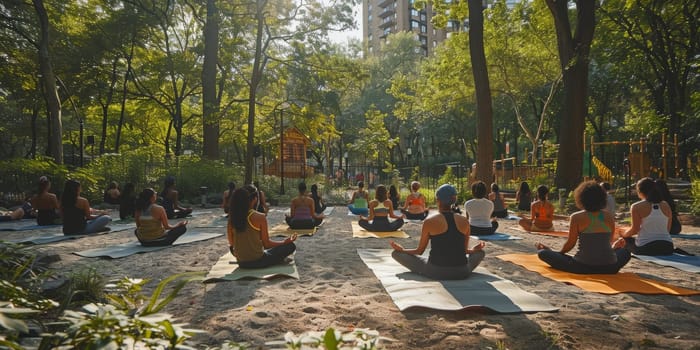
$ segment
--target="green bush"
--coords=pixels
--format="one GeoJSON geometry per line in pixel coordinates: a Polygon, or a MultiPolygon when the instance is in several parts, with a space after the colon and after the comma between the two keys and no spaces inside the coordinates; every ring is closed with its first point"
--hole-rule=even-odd
{"type": "Polygon", "coordinates": [[[195,333],[200,331],[185,328],[180,324],[172,322],[174,316],[161,312],[165,306],[172,301],[181,289],[190,281],[203,279],[204,273],[195,272],[170,276],[159,283],[150,297],[141,294],[141,288],[148,281],[125,278],[109,286],[111,292],[106,294],[110,304],[94,303],[85,305],[78,311],[66,310],[61,320],[68,322],[68,326],[65,330],[43,338],[40,348],[47,349],[56,347],[85,349],[102,348],[120,348],[173,349],[180,346],[195,333]],[[174,285],[168,294],[162,298],[165,288],[173,282],[174,285]]]}

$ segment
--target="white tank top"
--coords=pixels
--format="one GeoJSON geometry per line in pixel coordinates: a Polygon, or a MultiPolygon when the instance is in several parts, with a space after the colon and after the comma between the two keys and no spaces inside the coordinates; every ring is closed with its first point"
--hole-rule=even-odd
{"type": "Polygon", "coordinates": [[[638,246],[643,246],[653,241],[657,241],[659,240],[672,242],[667,226],[669,218],[663,214],[659,204],[649,203],[652,205],[652,209],[649,215],[643,218],[641,223],[640,230],[635,240],[635,244],[638,246]]]}

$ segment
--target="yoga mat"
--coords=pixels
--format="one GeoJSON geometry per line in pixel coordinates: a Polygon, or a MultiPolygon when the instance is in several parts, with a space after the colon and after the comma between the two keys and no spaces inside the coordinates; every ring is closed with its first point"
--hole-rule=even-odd
{"type": "Polygon", "coordinates": [[[604,294],[634,293],[645,294],[695,295],[700,293],[700,291],[692,290],[674,286],[661,282],[649,279],[643,278],[634,273],[600,274],[575,274],[557,270],[552,268],[538,258],[536,254],[506,254],[497,256],[497,258],[522,266],[531,271],[539,273],[544,276],[553,280],[574,285],[584,290],[604,294]]]}
{"type": "Polygon", "coordinates": [[[44,244],[85,237],[88,235],[70,235],[66,236],[61,232],[47,232],[40,235],[36,235],[14,240],[10,240],[9,242],[19,244],[36,244],[34,245],[44,244]]]}
{"type": "Polygon", "coordinates": [[[700,272],[700,257],[696,256],[691,256],[674,253],[673,255],[661,256],[633,255],[635,258],[660,265],[665,266],[673,267],[687,272],[692,272],[696,273],[700,272]]]}
{"type": "Polygon", "coordinates": [[[14,231],[37,230],[51,228],[56,227],[60,227],[63,225],[47,225],[41,226],[36,224],[36,219],[26,219],[24,220],[19,220],[4,222],[0,223],[0,231],[14,231]]]}
{"type": "Polygon", "coordinates": [[[312,236],[318,231],[318,227],[311,229],[292,229],[286,224],[280,224],[273,227],[268,230],[269,236],[287,236],[287,237],[291,236],[295,233],[300,236],[312,236]]]}
{"type": "Polygon", "coordinates": [[[39,234],[26,237],[19,239],[9,241],[9,242],[19,244],[33,244],[35,245],[51,243],[67,240],[76,239],[90,236],[106,234],[112,232],[114,232],[110,230],[106,230],[86,235],[64,235],[61,231],[46,232],[39,234]]]}
{"type": "Polygon", "coordinates": [[[492,274],[486,268],[478,267],[469,278],[462,280],[436,281],[411,272],[394,260],[391,256],[392,249],[358,249],[357,252],[365,264],[370,268],[380,281],[398,308],[402,311],[412,307],[421,307],[439,310],[453,311],[484,307],[499,313],[509,313],[553,311],[559,310],[537,295],[521,290],[512,281],[506,280],[492,274]]]}
{"type": "Polygon", "coordinates": [[[323,213],[326,216],[328,216],[332,214],[334,210],[335,207],[326,207],[326,208],[323,213]]]}
{"type": "Polygon", "coordinates": [[[223,281],[231,281],[246,278],[269,279],[276,276],[286,276],[299,279],[299,275],[294,260],[281,264],[259,269],[251,269],[239,268],[235,257],[226,252],[210,270],[203,282],[208,283],[223,281]]]}
{"type": "MultiPolygon", "coordinates": [[[[670,235],[672,238],[687,239],[700,239],[700,233],[688,233],[680,232],[682,233],[670,235]]],[[[631,227],[628,225],[619,225],[621,226],[616,226],[615,231],[615,233],[619,235],[625,231],[631,227]]]]}
{"type": "Polygon", "coordinates": [[[380,232],[373,232],[367,231],[360,226],[356,220],[351,222],[353,234],[353,238],[410,238],[410,236],[403,231],[399,230],[400,231],[380,232]]]}
{"type": "Polygon", "coordinates": [[[174,246],[196,242],[218,237],[224,235],[220,233],[212,233],[190,232],[188,231],[174,242],[173,245],[152,247],[144,247],[136,240],[108,247],[91,249],[73,253],[83,257],[107,257],[115,259],[124,257],[139,253],[150,252],[165,249],[174,246]]]}
{"type": "Polygon", "coordinates": [[[568,237],[569,233],[568,231],[528,231],[523,228],[520,226],[514,228],[515,230],[519,230],[519,231],[528,233],[532,234],[536,234],[549,236],[562,237],[568,237]]]}
{"type": "Polygon", "coordinates": [[[472,235],[469,237],[474,238],[475,238],[486,241],[495,241],[516,240],[520,240],[524,239],[522,237],[514,236],[509,235],[504,233],[500,233],[496,232],[496,233],[489,235],[472,235]]]}
{"type": "Polygon", "coordinates": [[[672,238],[687,239],[700,239],[700,233],[685,233],[681,232],[681,233],[673,235],[671,235],[672,238]]]}
{"type": "Polygon", "coordinates": [[[108,225],[108,226],[111,230],[111,232],[118,232],[125,231],[129,230],[133,232],[136,228],[136,226],[135,222],[130,223],[116,224],[113,222],[108,225]]]}

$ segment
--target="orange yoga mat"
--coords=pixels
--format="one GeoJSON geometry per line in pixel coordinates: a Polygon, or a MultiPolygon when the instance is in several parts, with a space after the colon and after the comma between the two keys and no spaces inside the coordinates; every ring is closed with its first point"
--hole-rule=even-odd
{"type": "Polygon", "coordinates": [[[563,237],[568,237],[569,233],[568,231],[528,231],[524,229],[520,226],[514,228],[520,231],[533,234],[537,234],[550,236],[563,237]]]}
{"type": "Polygon", "coordinates": [[[673,286],[665,283],[649,279],[643,278],[634,273],[600,274],[574,274],[554,269],[538,258],[536,254],[506,254],[497,256],[497,258],[522,266],[531,271],[539,273],[544,276],[553,280],[574,285],[584,290],[604,294],[634,293],[645,294],[693,295],[699,295],[700,291],[673,286]]]}

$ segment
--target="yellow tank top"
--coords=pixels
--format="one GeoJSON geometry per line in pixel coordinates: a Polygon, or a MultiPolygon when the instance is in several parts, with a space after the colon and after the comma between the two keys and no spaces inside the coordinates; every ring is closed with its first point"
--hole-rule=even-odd
{"type": "Polygon", "coordinates": [[[250,217],[254,211],[249,209],[247,220],[248,222],[246,229],[240,232],[234,231],[235,241],[234,254],[239,261],[247,262],[257,260],[262,257],[264,249],[261,238],[261,233],[260,228],[254,226],[250,221],[250,217]]]}

